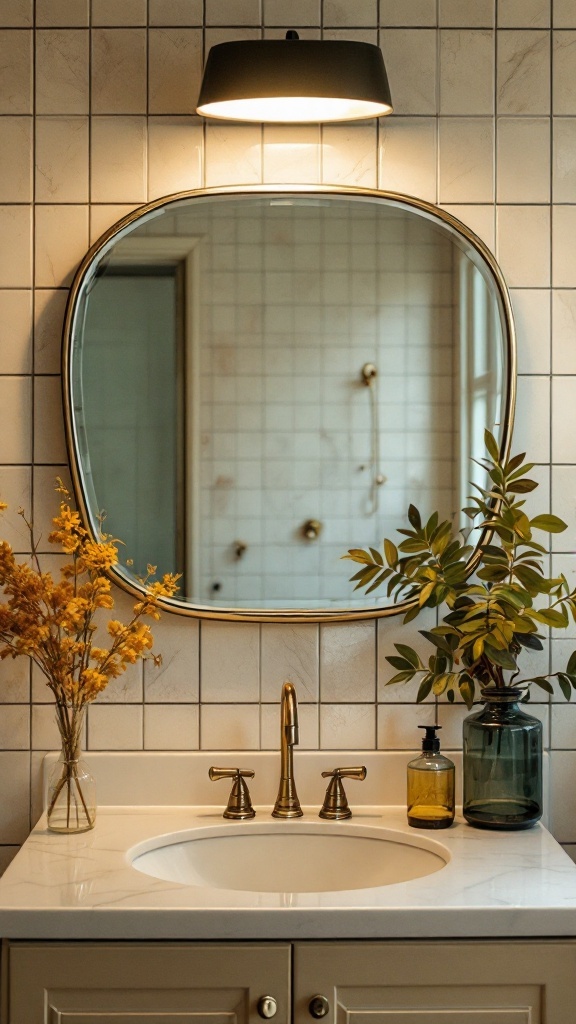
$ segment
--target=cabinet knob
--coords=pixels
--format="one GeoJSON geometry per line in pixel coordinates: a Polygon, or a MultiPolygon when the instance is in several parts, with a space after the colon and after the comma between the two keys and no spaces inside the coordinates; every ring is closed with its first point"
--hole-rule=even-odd
{"type": "Polygon", "coordinates": [[[258,999],[257,1010],[261,1018],[265,1019],[269,1019],[275,1016],[277,1011],[277,1002],[275,998],[266,994],[258,999]]]}
{"type": "Polygon", "coordinates": [[[325,1017],[328,1013],[330,1009],[328,999],[322,995],[316,995],[309,1001],[309,1011],[312,1017],[319,1019],[325,1017]]]}

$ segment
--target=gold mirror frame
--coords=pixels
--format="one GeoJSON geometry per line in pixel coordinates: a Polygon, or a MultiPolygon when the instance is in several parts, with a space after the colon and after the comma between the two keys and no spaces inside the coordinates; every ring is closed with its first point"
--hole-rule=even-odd
{"type": "MultiPolygon", "coordinates": [[[[155,210],[183,200],[203,197],[271,195],[317,195],[321,194],[384,200],[412,209],[433,221],[439,221],[463,237],[479,255],[489,271],[502,314],[506,349],[504,412],[500,443],[501,457],[507,457],[510,448],[516,399],[516,337],[510,295],[502,272],[494,256],[481,239],[467,226],[445,210],[423,200],[396,192],[349,187],[298,184],[294,185],[278,185],[232,186],[185,191],[161,198],[136,209],[110,227],[89,249],[76,272],[69,294],[63,328],[62,361],[62,390],[66,441],[76,504],[91,538],[97,540],[88,506],[85,485],[76,438],[71,385],[73,329],[81,291],[95,259],[111,239],[143,216],[155,210]]],[[[415,602],[405,601],[381,607],[325,609],[277,609],[216,607],[179,602],[173,599],[162,599],[159,603],[163,610],[195,618],[222,621],[292,623],[313,622],[356,621],[404,614],[415,602]]],[[[118,566],[109,571],[112,581],[136,598],[145,592],[118,566]]],[[[484,531],[469,562],[470,575],[480,560],[480,548],[488,541],[488,531],[484,531]]]]}

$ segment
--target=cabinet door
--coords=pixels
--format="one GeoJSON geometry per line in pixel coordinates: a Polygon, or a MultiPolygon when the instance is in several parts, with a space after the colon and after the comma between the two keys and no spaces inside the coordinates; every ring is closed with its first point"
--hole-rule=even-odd
{"type": "Polygon", "coordinates": [[[9,979],[10,989],[8,1024],[255,1024],[260,1021],[257,1006],[261,996],[272,996],[279,1006],[272,1024],[290,1024],[290,946],[286,944],[231,944],[43,943],[14,943],[9,946],[9,979]]]}
{"type": "Polygon", "coordinates": [[[574,1019],[576,1000],[576,944],[570,941],[530,942],[513,941],[499,942],[429,942],[408,941],[404,942],[299,943],[295,948],[294,1024],[313,1024],[314,1018],[308,1007],[313,996],[322,995],[328,999],[328,1011],[322,1024],[565,1024],[574,1019]]]}

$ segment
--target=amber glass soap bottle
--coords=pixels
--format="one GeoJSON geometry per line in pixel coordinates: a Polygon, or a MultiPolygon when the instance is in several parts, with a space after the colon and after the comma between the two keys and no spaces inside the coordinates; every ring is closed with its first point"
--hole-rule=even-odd
{"type": "Polygon", "coordinates": [[[455,779],[455,768],[453,762],[440,753],[440,742],[436,735],[441,726],[419,726],[426,731],[422,744],[422,752],[420,756],[409,762],[407,769],[407,804],[409,825],[419,828],[437,829],[450,827],[454,819],[455,779]]]}

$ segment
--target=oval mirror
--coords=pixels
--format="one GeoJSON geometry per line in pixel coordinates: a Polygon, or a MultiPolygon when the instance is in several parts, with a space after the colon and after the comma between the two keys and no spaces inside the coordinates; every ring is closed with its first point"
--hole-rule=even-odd
{"type": "Polygon", "coordinates": [[[514,338],[509,297],[499,268],[482,242],[449,214],[418,200],[389,193],[299,186],[274,189],[210,190],[173,196],[136,211],[114,226],[86,255],[71,290],[64,333],[64,385],[67,435],[77,501],[91,533],[98,537],[100,513],[105,513],[105,530],[124,542],[116,579],[133,591],[149,562],[161,572],[182,572],[180,597],[165,606],[202,617],[290,621],[371,617],[399,611],[377,591],[372,600],[352,594],[351,564],[340,559],[349,547],[378,546],[404,522],[410,501],[427,514],[436,509],[459,524],[471,477],[482,472],[471,460],[483,456],[483,429],[488,426],[507,450],[514,406],[514,338]]]}

